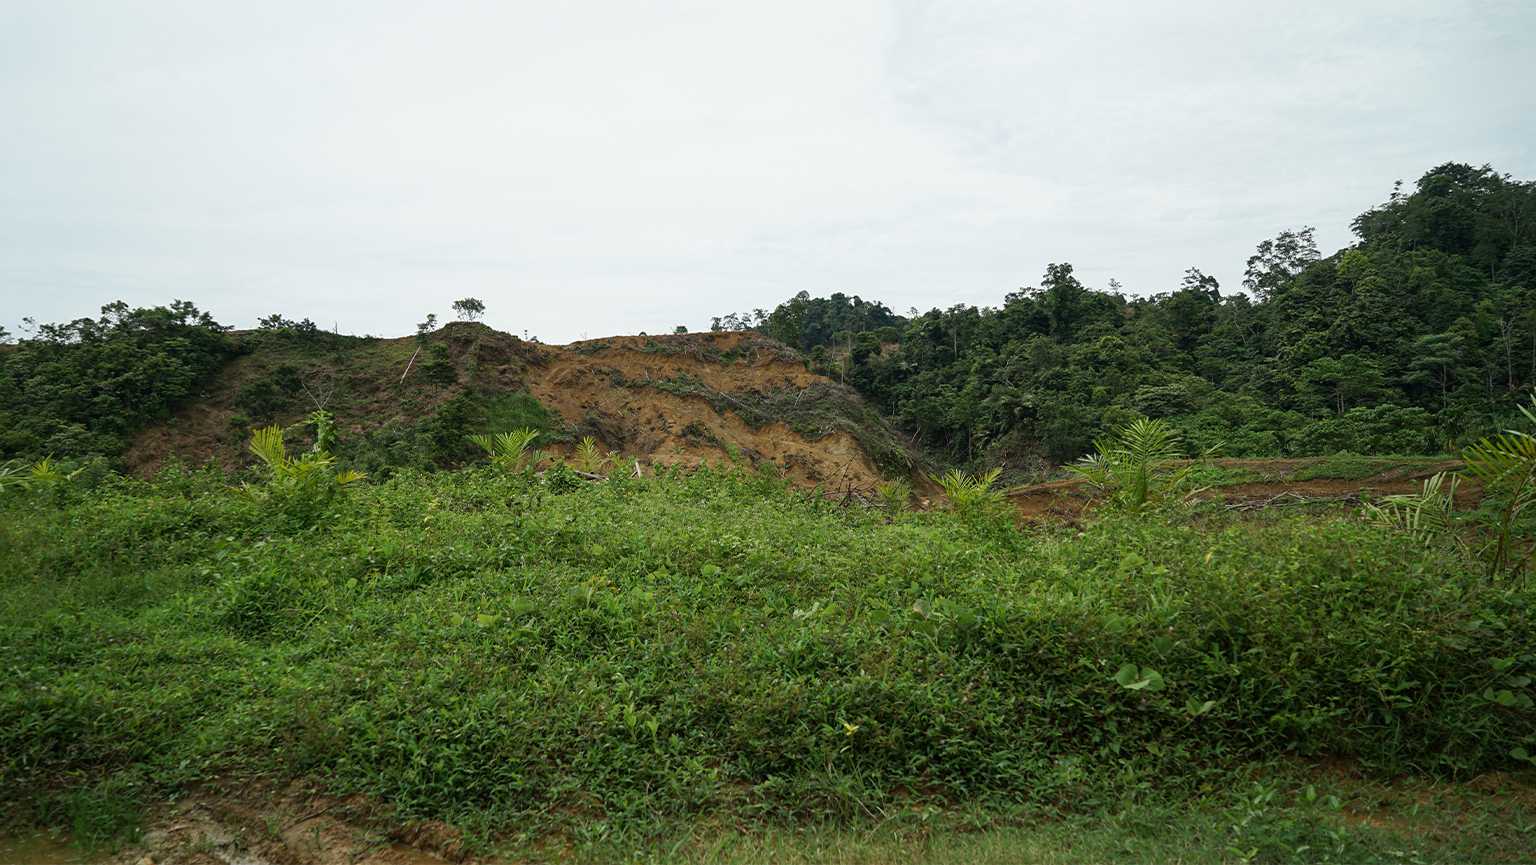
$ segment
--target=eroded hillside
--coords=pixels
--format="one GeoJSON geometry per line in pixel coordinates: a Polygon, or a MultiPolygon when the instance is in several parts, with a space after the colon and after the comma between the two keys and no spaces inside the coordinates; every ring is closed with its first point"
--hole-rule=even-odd
{"type": "Polygon", "coordinates": [[[479,408],[525,390],[558,418],[547,450],[567,456],[582,437],[592,435],[602,450],[650,467],[720,464],[734,458],[773,465],[800,484],[844,488],[872,487],[883,479],[903,478],[923,487],[927,481],[914,456],[873,408],[851,388],[810,372],[794,352],[751,331],[617,337],[557,346],[541,346],[475,323],[455,323],[422,338],[376,339],[274,331],[237,334],[243,349],[197,398],[181,405],[169,420],[144,429],[124,456],[130,471],[151,474],[173,458],[196,465],[212,458],[227,468],[247,465],[249,430],[271,423],[291,426],[319,407],[335,414],[345,439],[379,441],[381,448],[400,447],[413,427],[448,440],[438,444],[465,460],[475,455],[462,445],[462,432],[496,428],[496,419],[479,408]]]}

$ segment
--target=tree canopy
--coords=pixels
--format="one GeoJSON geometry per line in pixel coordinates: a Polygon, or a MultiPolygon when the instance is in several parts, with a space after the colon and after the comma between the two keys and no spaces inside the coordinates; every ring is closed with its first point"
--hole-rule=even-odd
{"type": "Polygon", "coordinates": [[[1245,267],[1244,292],[1223,293],[1215,279],[1192,267],[1176,289],[1140,299],[1086,287],[1067,263],[1050,264],[1036,286],[1009,293],[998,307],[956,306],[903,317],[857,297],[810,298],[804,291],[770,313],[737,322],[776,335],[790,333],[823,371],[843,376],[928,443],[957,459],[996,462],[1023,454],[1058,463],[1086,453],[1095,437],[1136,417],[1167,419],[1200,448],[1223,440],[1225,455],[1278,456],[1358,452],[1434,453],[1515,423],[1515,407],[1536,390],[1536,185],[1484,167],[1448,163],[1428,171],[1407,194],[1398,186],[1387,201],[1353,220],[1357,243],[1325,257],[1317,248],[1313,228],[1287,229],[1260,243],[1245,267]],[[896,340],[877,336],[883,326],[899,330],[896,340]],[[795,326],[774,331],[775,316],[795,326]]]}
{"type": "Polygon", "coordinates": [[[121,301],[104,306],[99,319],[83,318],[64,324],[43,324],[0,357],[0,456],[117,456],[142,422],[164,415],[176,401],[194,392],[203,379],[237,351],[222,326],[189,302],[175,301],[168,307],[131,309],[121,301]]]}

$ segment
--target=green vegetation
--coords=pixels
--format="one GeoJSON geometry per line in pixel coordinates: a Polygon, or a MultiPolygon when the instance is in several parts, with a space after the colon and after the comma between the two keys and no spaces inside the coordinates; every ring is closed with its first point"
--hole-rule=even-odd
{"type": "Polygon", "coordinates": [[[484,303],[474,298],[466,298],[452,303],[453,310],[461,320],[473,322],[478,320],[484,314],[485,308],[484,303]]]}
{"type": "Polygon", "coordinates": [[[175,402],[195,392],[208,375],[239,351],[222,326],[189,302],[177,301],[170,306],[131,310],[121,301],[103,307],[100,319],[82,318],[67,324],[38,325],[34,334],[0,355],[0,457],[117,457],[138,427],[148,420],[164,417],[175,402]]]}
{"type": "Polygon", "coordinates": [[[432,332],[435,315],[420,326],[415,346],[323,331],[308,319],[295,321],[278,314],[264,317],[257,330],[234,334],[189,303],[177,301],[168,308],[131,309],[121,302],[105,306],[102,318],[40,326],[14,346],[0,348],[0,460],[53,458],[77,466],[95,458],[121,468],[124,449],[148,423],[177,420],[170,413],[192,399],[222,402],[236,411],[218,437],[238,454],[232,467],[240,467],[253,426],[283,426],[291,436],[314,432],[301,421],[316,410],[342,416],[355,426],[326,447],[342,467],[382,478],[404,467],[429,470],[457,465],[472,457],[465,435],[532,427],[549,440],[560,433],[558,419],[526,392],[503,393],[497,385],[496,368],[521,369],[536,349],[475,322],[478,302],[469,297],[454,307],[466,321],[432,332]]]}
{"type": "Polygon", "coordinates": [[[365,474],[349,470],[336,470],[336,460],[327,449],[334,439],[333,419],[327,412],[317,411],[309,419],[317,428],[316,444],[309,451],[297,457],[289,457],[284,441],[284,430],[274,426],[255,432],[249,449],[261,460],[257,483],[246,482],[232,489],[253,505],[271,510],[275,514],[305,526],[319,518],[339,489],[364,478],[365,474]]]}
{"type": "Polygon", "coordinates": [[[526,427],[538,429],[546,443],[560,434],[558,419],[526,391],[499,392],[490,373],[499,364],[519,369],[534,350],[517,339],[495,334],[480,323],[456,323],[434,333],[425,328],[436,323],[433,315],[419,327],[414,346],[306,329],[275,316],[286,327],[266,328],[241,337],[246,354],[225,372],[245,382],[231,397],[242,416],[231,419],[230,437],[243,442],[248,436],[250,417],[265,423],[305,416],[299,412],[323,408],[353,423],[328,449],[342,466],[382,479],[403,468],[430,470],[456,466],[475,457],[465,438],[472,433],[499,433],[526,427]]]}
{"type": "Polygon", "coordinates": [[[939,484],[943,488],[951,506],[961,513],[970,514],[983,511],[1001,504],[1002,494],[991,488],[1001,473],[1001,469],[993,469],[985,473],[974,475],[968,475],[957,470],[952,470],[939,479],[939,484]]]}
{"type": "Polygon", "coordinates": [[[469,440],[490,454],[492,470],[503,475],[516,475],[527,471],[546,458],[547,454],[542,451],[530,448],[530,444],[539,437],[538,430],[525,428],[495,435],[487,434],[468,436],[469,440]]]}
{"type": "Polygon", "coordinates": [[[575,460],[577,469],[588,474],[605,475],[614,464],[619,452],[611,451],[605,454],[599,448],[595,438],[591,436],[585,436],[578,444],[576,448],[575,460]]]}
{"type": "MultiPolygon", "coordinates": [[[[1105,507],[1134,514],[1149,508],[1184,506],[1198,490],[1192,488],[1191,479],[1200,463],[1184,461],[1178,448],[1179,438],[1165,421],[1138,419],[1117,430],[1115,437],[1102,439],[1095,443],[1096,451],[1068,468],[1096,489],[1110,491],[1104,502],[1105,507]]],[[[1211,457],[1217,445],[1213,445],[1202,457],[1202,461],[1211,457]]]]}
{"type": "MultiPolygon", "coordinates": [[[[1386,497],[1380,505],[1370,505],[1367,510],[1378,523],[1397,528],[1426,543],[1448,540],[1466,550],[1469,540],[1481,542],[1476,554],[1486,563],[1491,578],[1519,578],[1536,570],[1536,550],[1531,539],[1536,533],[1536,523],[1526,513],[1536,501],[1536,436],[1520,430],[1508,430],[1502,434],[1476,442],[1463,450],[1464,468],[1457,476],[1441,471],[1424,482],[1417,493],[1386,497]],[[1481,508],[1465,516],[1455,513],[1455,491],[1462,479],[1480,482],[1485,494],[1481,508]],[[1466,532],[1468,524],[1483,531],[1466,532]]],[[[1536,412],[1521,406],[1520,411],[1529,424],[1536,424],[1536,412]]]]}
{"type": "Polygon", "coordinates": [[[515,393],[499,395],[486,401],[484,407],[486,418],[484,425],[486,431],[492,433],[508,432],[519,429],[536,430],[546,444],[551,438],[551,434],[558,430],[560,424],[557,416],[524,389],[515,393]]]}
{"type": "MultiPolygon", "coordinates": [[[[1525,512],[1536,500],[1536,436],[1518,430],[1509,430],[1494,437],[1482,439],[1464,449],[1465,473],[1481,481],[1498,507],[1497,519],[1492,522],[1494,536],[1489,548],[1490,567],[1496,575],[1512,569],[1522,569],[1526,564],[1527,554],[1516,555],[1517,532],[1525,512]]],[[[1529,408],[1519,407],[1528,423],[1536,424],[1536,416],[1529,408]]]]}
{"type": "Polygon", "coordinates": [[[855,297],[811,298],[803,293],[774,309],[718,319],[715,327],[752,327],[809,351],[812,367],[848,381],[949,460],[980,465],[1060,465],[1093,450],[1091,443],[1137,417],[1165,420],[1181,431],[1193,451],[1224,441],[1223,456],[1260,457],[1441,453],[1508,428],[1536,378],[1536,182],[1515,180],[1490,168],[1448,163],[1428,171],[1408,194],[1400,192],[1353,221],[1358,244],[1325,257],[1316,247],[1312,229],[1287,230],[1261,244],[1247,263],[1243,293],[1223,293],[1215,280],[1193,267],[1173,291],[1129,298],[1113,283],[1099,291],[1081,284],[1070,264],[1051,264],[1037,286],[1008,294],[999,307],[955,307],[902,317],[855,297]]]}
{"type": "MultiPolygon", "coordinates": [[[[685,333],[643,341],[640,350],[727,365],[774,352],[848,382],[724,393],[691,376],[637,380],[599,369],[613,384],[700,398],[756,427],[779,421],[809,439],[844,432],[864,446],[887,480],[859,497],[790,489],[773,466],[733,448],[729,468],[643,473],[599,448],[635,434],[596,407],[569,429],[514,378],[553,353],[478,325],[479,300],[453,304],[462,321],[397,343],[341,336],[276,314],[236,336],[187,303],[46,326],[0,353],[0,803],[2,824],[64,826],[83,844],[109,847],[133,840],[156,805],[211,778],[308,779],[466,828],[472,845],[530,859],[762,861],[1016,860],[1426,861],[1531,858],[1526,813],[1502,801],[1382,831],[1344,819],[1383,800],[1371,787],[1411,776],[1443,790],[1482,776],[1536,788],[1536,580],[1532,580],[1536,439],[1519,430],[1536,367],[1536,184],[1449,163],[1354,221],[1359,244],[1324,259],[1307,229],[1280,232],[1249,259],[1245,295],[1227,295],[1195,268],[1175,293],[1140,299],[1086,288],[1063,263],[995,309],[959,307],[902,317],[860,298],[795,296],[775,310],[719,318],[715,329],[755,327],[778,341],[685,333]],[[1461,452],[1462,474],[1436,473],[1414,494],[1366,501],[1363,511],[1245,512],[1190,501],[1193,486],[1270,478],[1265,470],[1183,461],[1225,440],[1224,456],[1327,455],[1291,478],[1357,479],[1442,463],[1374,455],[1461,452]],[[130,481],[111,470],[131,436],[201,389],[218,387],[240,416],[213,422],[223,448],[249,442],[257,464],[235,484],[214,465],[130,481]],[[1092,451],[1072,469],[1110,496],[1091,519],[1022,529],[996,484],[1005,472],[1040,475],[1092,451]],[[908,441],[942,453],[949,507],[908,509],[921,474],[908,441]],[[1463,479],[1485,493],[1477,510],[1454,510],[1463,479]],[[568,463],[538,446],[583,435],[568,463]],[[1451,826],[1479,828],[1452,844],[1435,840],[1451,826]]],[[[722,444],[696,420],[682,435],[722,444]]]]}
{"type": "Polygon", "coordinates": [[[1460,478],[1441,471],[1424,481],[1417,493],[1387,496],[1379,503],[1366,503],[1365,512],[1378,524],[1397,529],[1426,544],[1441,541],[1448,537],[1459,540],[1455,533],[1459,524],[1454,509],[1454,497],[1460,478]]]}
{"type": "Polygon", "coordinates": [[[808,350],[846,345],[850,347],[857,334],[884,332],[888,342],[896,342],[900,332],[896,326],[907,321],[878,302],[867,302],[856,296],[850,298],[840,293],[835,293],[829,298],[811,298],[808,292],[802,291],[772,312],[758,309],[747,314],[735,313],[712,318],[711,330],[758,330],[793,348],[808,350]]]}
{"type": "Polygon", "coordinates": [[[1359,480],[1374,476],[1400,462],[1360,456],[1334,456],[1310,463],[1297,470],[1291,479],[1301,481],[1322,478],[1332,478],[1346,480],[1359,480]]]}
{"type": "Polygon", "coordinates": [[[13,821],[57,819],[68,805],[98,832],[128,833],[134,809],[219,772],[317,778],[396,803],[404,814],[446,818],[525,857],[607,859],[638,851],[705,857],[711,836],[741,860],[798,837],[864,838],[885,851],[917,844],[964,859],[966,827],[1015,852],[1077,844],[1134,857],[1264,861],[1379,860],[1402,847],[1387,834],[1344,824],[1328,789],[1307,790],[1306,758],[1325,754],[1378,773],[1454,780],[1522,766],[1512,752],[1534,748],[1531,676],[1536,666],[1531,582],[1494,581],[1453,545],[1427,544],[1345,513],[1247,519],[1216,510],[1180,518],[1104,518],[1081,529],[1017,529],[1009,522],[944,511],[836,509],[743,468],[591,482],[480,470],[430,474],[401,470],[383,484],[340,487],[313,521],[275,520],[267,509],[235,507],[222,475],[169,470],[153,483],[80,475],[49,495],[12,485],[0,500],[0,777],[13,821]]]}

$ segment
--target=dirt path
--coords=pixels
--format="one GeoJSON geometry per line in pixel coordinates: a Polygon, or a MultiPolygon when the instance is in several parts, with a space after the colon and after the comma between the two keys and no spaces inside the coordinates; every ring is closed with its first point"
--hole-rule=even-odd
{"type": "MultiPolygon", "coordinates": [[[[1438,472],[1457,470],[1462,464],[1456,460],[1433,461],[1419,460],[1395,461],[1388,459],[1374,460],[1382,469],[1363,478],[1307,477],[1307,473],[1327,468],[1330,461],[1325,458],[1257,460],[1220,459],[1208,461],[1214,466],[1257,479],[1213,486],[1197,496],[1203,500],[1220,499],[1235,510],[1315,500],[1356,500],[1363,495],[1378,496],[1415,493],[1424,480],[1438,472]]],[[[1026,522],[1054,519],[1074,520],[1093,508],[1096,492],[1080,479],[1064,479],[1010,491],[1006,496],[1026,522]]],[[[1464,481],[1456,491],[1457,508],[1474,508],[1482,495],[1478,485],[1464,481]]]]}

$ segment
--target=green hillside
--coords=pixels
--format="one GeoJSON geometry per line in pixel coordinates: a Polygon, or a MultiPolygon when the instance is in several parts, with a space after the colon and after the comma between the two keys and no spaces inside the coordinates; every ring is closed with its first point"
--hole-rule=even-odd
{"type": "Polygon", "coordinates": [[[1536,384],[1536,182],[1516,180],[1491,169],[1447,162],[1352,222],[1358,243],[1326,255],[1316,247],[1311,227],[1289,230],[1261,243],[1247,263],[1241,293],[1191,267],[1181,284],[1149,297],[1126,297],[1114,284],[1095,290],[1080,282],[1071,263],[1051,264],[1037,286],[1007,294],[996,307],[957,306],[904,317],[858,297],[792,298],[770,313],[731,319],[804,346],[816,368],[848,380],[935,450],[964,463],[1039,471],[1076,458],[1098,437],[1137,416],[1166,419],[1182,430],[1196,450],[1220,441],[1229,457],[1290,457],[1356,453],[1437,454],[1510,426],[1536,384]]]}

